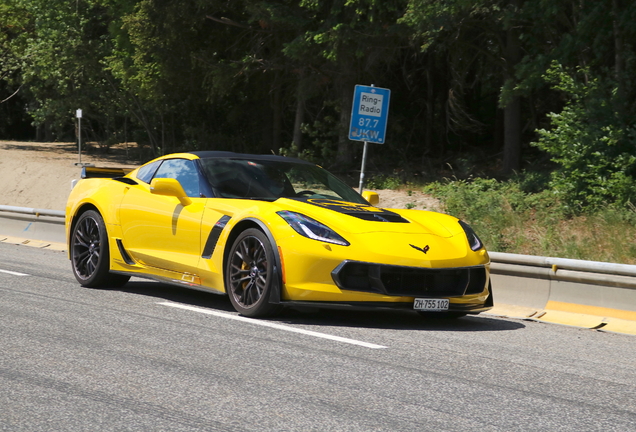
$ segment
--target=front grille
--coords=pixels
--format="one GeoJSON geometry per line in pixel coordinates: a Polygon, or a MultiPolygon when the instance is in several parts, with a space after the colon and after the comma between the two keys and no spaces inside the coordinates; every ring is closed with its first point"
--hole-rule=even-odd
{"type": "Polygon", "coordinates": [[[455,297],[467,294],[474,294],[483,292],[487,281],[487,275],[485,266],[436,269],[426,268],[383,265],[351,261],[345,261],[332,272],[332,277],[340,289],[346,290],[370,292],[396,296],[404,296],[413,297],[420,296],[443,297],[455,297]]]}

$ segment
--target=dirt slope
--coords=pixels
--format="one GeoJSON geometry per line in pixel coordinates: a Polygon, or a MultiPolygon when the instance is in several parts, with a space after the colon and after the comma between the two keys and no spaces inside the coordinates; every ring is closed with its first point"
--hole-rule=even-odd
{"type": "MultiPolygon", "coordinates": [[[[0,183],[2,190],[0,197],[0,205],[5,205],[40,209],[63,210],[71,187],[71,181],[80,177],[81,168],[75,165],[79,160],[76,143],[43,143],[8,141],[0,141],[0,183]]],[[[437,201],[421,192],[411,191],[409,195],[408,191],[379,190],[381,207],[390,208],[410,208],[434,210],[438,208],[437,201]]],[[[111,148],[110,154],[99,154],[94,150],[88,154],[83,153],[81,159],[82,163],[91,163],[97,166],[117,166],[136,167],[136,162],[131,158],[132,147],[127,150],[126,145],[121,144],[111,148]]]]}

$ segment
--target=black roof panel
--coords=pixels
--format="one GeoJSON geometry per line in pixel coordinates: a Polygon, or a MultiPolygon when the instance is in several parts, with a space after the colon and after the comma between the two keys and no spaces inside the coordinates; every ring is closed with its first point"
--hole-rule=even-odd
{"type": "Polygon", "coordinates": [[[193,151],[188,153],[195,155],[202,159],[220,158],[235,159],[263,160],[270,161],[290,162],[315,165],[311,163],[300,159],[274,155],[265,155],[245,154],[226,151],[193,151]]]}

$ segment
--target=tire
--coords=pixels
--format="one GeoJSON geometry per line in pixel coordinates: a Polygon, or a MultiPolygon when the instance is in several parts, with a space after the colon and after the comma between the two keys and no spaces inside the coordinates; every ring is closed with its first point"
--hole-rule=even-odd
{"type": "Polygon", "coordinates": [[[225,285],[226,291],[235,310],[244,316],[253,317],[262,317],[274,315],[281,310],[280,305],[268,303],[273,285],[279,283],[279,275],[277,274],[273,249],[266,235],[259,229],[251,228],[241,232],[234,242],[227,259],[225,271],[225,285]]]}
{"type": "Polygon", "coordinates": [[[110,261],[108,236],[103,219],[97,211],[89,210],[81,215],[73,228],[70,239],[70,251],[72,267],[75,278],[82,286],[92,288],[108,286],[113,287],[118,287],[127,283],[131,277],[109,273],[110,261]]]}

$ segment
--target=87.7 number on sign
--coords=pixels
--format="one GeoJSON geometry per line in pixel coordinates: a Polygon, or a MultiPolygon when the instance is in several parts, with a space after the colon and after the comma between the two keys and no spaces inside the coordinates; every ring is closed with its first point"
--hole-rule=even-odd
{"type": "Polygon", "coordinates": [[[377,128],[378,124],[379,124],[379,120],[375,119],[365,118],[360,117],[358,121],[358,126],[361,127],[373,128],[377,128]]]}

